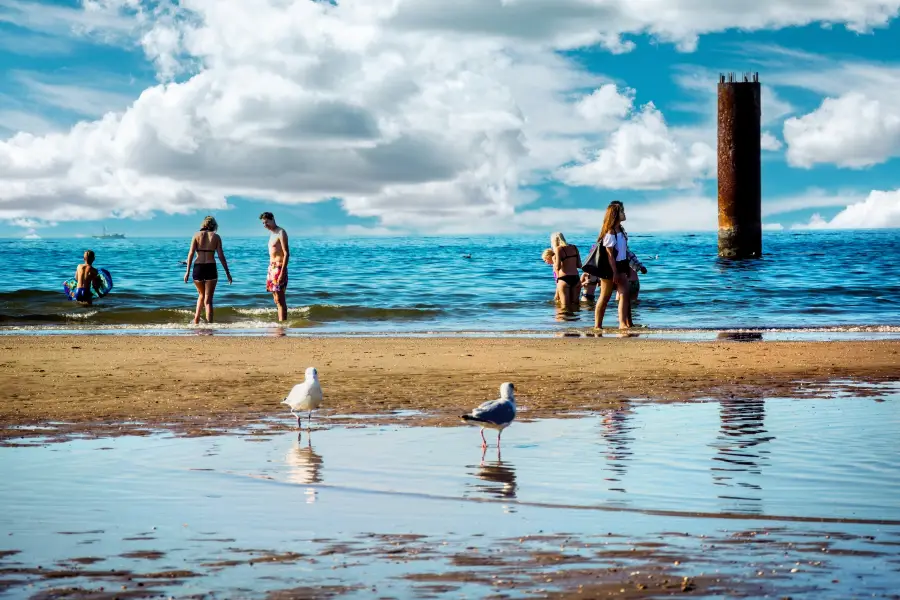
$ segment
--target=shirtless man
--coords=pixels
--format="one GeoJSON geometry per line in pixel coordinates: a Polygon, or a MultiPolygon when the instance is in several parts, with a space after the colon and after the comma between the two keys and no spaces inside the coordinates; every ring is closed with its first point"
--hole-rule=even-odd
{"type": "Polygon", "coordinates": [[[265,289],[273,294],[273,298],[278,310],[278,320],[284,322],[287,318],[287,308],[285,294],[288,282],[288,263],[290,254],[287,234],[285,230],[277,226],[272,212],[264,212],[259,217],[265,228],[271,232],[268,242],[270,261],[265,289]]]}
{"type": "Polygon", "coordinates": [[[83,256],[84,263],[77,266],[75,276],[77,286],[74,297],[75,301],[88,305],[92,305],[92,288],[99,289],[100,285],[99,274],[97,269],[92,266],[95,259],[95,253],[91,250],[86,250],[83,256]]]}

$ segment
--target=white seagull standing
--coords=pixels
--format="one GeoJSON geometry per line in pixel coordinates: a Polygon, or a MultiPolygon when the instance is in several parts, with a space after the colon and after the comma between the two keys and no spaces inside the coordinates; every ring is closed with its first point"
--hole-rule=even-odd
{"type": "Polygon", "coordinates": [[[297,419],[298,428],[302,428],[301,423],[301,416],[294,411],[308,411],[308,429],[310,428],[311,422],[311,414],[312,410],[316,409],[321,405],[323,398],[322,389],[318,377],[317,370],[313,367],[308,367],[305,372],[305,379],[303,383],[295,385],[287,397],[281,402],[291,407],[291,412],[297,419]]]}
{"type": "Polygon", "coordinates": [[[505,382],[500,387],[500,399],[484,402],[468,414],[461,415],[461,419],[466,422],[481,427],[481,436],[483,441],[482,448],[487,448],[487,443],[483,432],[485,427],[498,430],[497,442],[499,450],[502,431],[512,423],[516,415],[516,408],[513,383],[505,382]]]}

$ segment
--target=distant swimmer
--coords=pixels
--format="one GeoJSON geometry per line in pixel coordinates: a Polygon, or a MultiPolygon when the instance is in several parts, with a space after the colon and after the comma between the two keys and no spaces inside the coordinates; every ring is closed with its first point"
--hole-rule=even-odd
{"type": "Polygon", "coordinates": [[[463,256],[462,254],[462,258],[466,259],[470,259],[472,258],[471,254],[464,254],[463,256]]]}
{"type": "Polygon", "coordinates": [[[273,212],[264,212],[259,217],[266,229],[270,231],[268,246],[270,261],[267,275],[266,288],[272,295],[278,311],[278,322],[286,321],[287,317],[286,290],[288,283],[288,264],[290,256],[288,237],[285,230],[276,224],[273,212]]]}

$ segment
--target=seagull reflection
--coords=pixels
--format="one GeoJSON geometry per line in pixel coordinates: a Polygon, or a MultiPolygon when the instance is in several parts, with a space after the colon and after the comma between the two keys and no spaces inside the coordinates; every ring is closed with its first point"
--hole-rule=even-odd
{"type": "Polygon", "coordinates": [[[515,468],[509,463],[504,463],[498,448],[496,461],[486,461],[485,456],[488,449],[484,449],[481,462],[478,466],[471,465],[466,468],[472,469],[470,473],[485,483],[475,482],[465,484],[470,488],[489,497],[515,499],[517,489],[515,468]]]}
{"type": "Polygon", "coordinates": [[[720,494],[718,498],[738,501],[740,509],[751,512],[761,512],[760,485],[755,481],[769,461],[769,452],[763,445],[775,438],[769,435],[764,427],[765,409],[765,401],[757,398],[720,400],[720,433],[711,445],[717,451],[713,459],[714,463],[711,469],[715,485],[738,488],[731,492],[720,494]]]}
{"type": "Polygon", "coordinates": [[[321,455],[314,451],[311,445],[311,441],[307,436],[307,445],[302,445],[299,439],[285,456],[285,463],[289,468],[287,478],[289,482],[300,484],[314,484],[323,482],[322,475],[323,459],[321,455]]]}
{"type": "Polygon", "coordinates": [[[628,423],[632,412],[630,404],[626,402],[622,405],[604,414],[601,424],[601,435],[606,442],[607,447],[606,456],[608,469],[612,473],[604,479],[611,483],[610,491],[626,492],[621,486],[621,479],[627,471],[627,461],[632,455],[630,445],[634,440],[630,433],[635,428],[628,423]]]}

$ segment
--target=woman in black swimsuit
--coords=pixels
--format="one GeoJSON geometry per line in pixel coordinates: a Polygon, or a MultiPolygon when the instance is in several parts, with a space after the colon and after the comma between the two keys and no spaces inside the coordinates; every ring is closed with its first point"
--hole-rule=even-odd
{"type": "Polygon", "coordinates": [[[187,268],[184,278],[186,284],[191,273],[198,293],[198,298],[193,323],[199,324],[201,308],[205,306],[206,321],[212,324],[214,315],[213,310],[213,298],[218,278],[215,256],[217,254],[226,274],[229,284],[232,280],[223,251],[221,238],[217,233],[217,223],[214,217],[208,215],[203,221],[199,232],[193,236],[191,243],[187,260],[187,268]],[[191,268],[195,254],[197,259],[191,268]]]}
{"type": "Polygon", "coordinates": [[[578,248],[573,245],[568,245],[562,233],[556,232],[551,235],[551,245],[555,251],[554,262],[554,269],[558,277],[557,282],[557,287],[563,311],[571,311],[579,305],[580,281],[579,269],[582,265],[578,248]]]}

